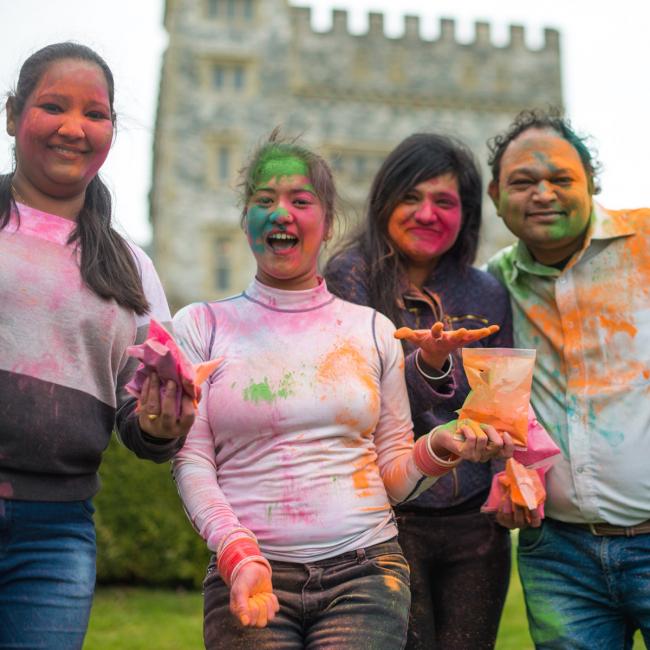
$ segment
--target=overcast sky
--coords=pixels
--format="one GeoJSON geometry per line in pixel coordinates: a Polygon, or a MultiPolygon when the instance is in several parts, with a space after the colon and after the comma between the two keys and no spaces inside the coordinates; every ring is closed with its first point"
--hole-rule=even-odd
{"type": "MultiPolygon", "coordinates": [[[[350,28],[357,33],[365,31],[367,10],[384,11],[387,35],[396,37],[402,30],[402,14],[420,15],[423,37],[436,38],[439,17],[456,18],[458,39],[469,43],[472,39],[475,20],[490,21],[495,45],[506,44],[509,24],[525,24],[530,47],[542,45],[544,27],[558,28],[561,34],[564,94],[568,113],[578,131],[592,134],[604,168],[600,201],[610,208],[650,206],[650,82],[647,69],[650,59],[650,39],[648,35],[650,4],[645,0],[619,0],[605,3],[601,0],[547,0],[543,3],[526,0],[327,0],[293,0],[292,4],[311,6],[316,29],[328,28],[331,8],[348,8],[351,17],[350,28]]],[[[168,39],[162,25],[163,0],[0,0],[0,91],[4,95],[14,85],[22,61],[34,51],[51,42],[73,39],[93,47],[109,62],[116,80],[116,106],[119,122],[118,136],[102,173],[115,194],[117,221],[136,242],[146,244],[150,239],[147,198],[151,180],[151,148],[161,57],[168,39]]],[[[0,171],[10,170],[12,141],[3,128],[0,137],[0,171]]],[[[485,158],[485,151],[478,151],[479,157],[485,158]]]]}

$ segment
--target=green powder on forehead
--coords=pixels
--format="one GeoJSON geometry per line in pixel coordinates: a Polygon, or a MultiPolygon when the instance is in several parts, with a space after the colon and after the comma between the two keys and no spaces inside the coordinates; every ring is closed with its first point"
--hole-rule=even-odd
{"type": "Polygon", "coordinates": [[[276,148],[272,148],[263,155],[258,164],[253,177],[256,185],[260,183],[265,183],[274,178],[279,178],[292,175],[309,176],[309,169],[307,164],[301,159],[289,153],[276,148]]]}

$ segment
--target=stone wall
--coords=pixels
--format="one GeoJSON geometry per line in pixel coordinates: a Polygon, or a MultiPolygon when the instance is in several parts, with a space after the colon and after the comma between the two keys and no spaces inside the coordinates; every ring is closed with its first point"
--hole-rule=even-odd
{"type": "MultiPolygon", "coordinates": [[[[489,24],[477,23],[473,43],[458,43],[452,20],[443,20],[438,40],[422,40],[417,17],[406,17],[403,37],[389,38],[384,34],[382,14],[370,14],[367,34],[350,34],[345,11],[334,11],[331,30],[323,33],[312,30],[310,9],[291,6],[286,0],[167,0],[165,22],[170,38],[163,66],[158,110],[151,205],[155,260],[173,308],[197,300],[213,299],[241,291],[250,280],[255,265],[240,228],[236,191],[237,172],[252,149],[278,124],[287,135],[300,135],[331,161],[350,223],[361,212],[370,181],[384,156],[404,137],[416,131],[431,130],[446,132],[463,139],[475,152],[487,176],[485,141],[505,127],[522,107],[562,105],[559,36],[555,30],[545,30],[545,45],[537,51],[526,47],[523,27],[511,26],[509,44],[500,48],[491,43],[489,24]]],[[[486,199],[481,260],[511,240],[486,199]]]]}

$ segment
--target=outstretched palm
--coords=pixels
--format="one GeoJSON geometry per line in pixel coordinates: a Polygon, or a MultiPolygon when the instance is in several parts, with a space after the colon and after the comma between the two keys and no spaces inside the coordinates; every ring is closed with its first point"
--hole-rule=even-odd
{"type": "Polygon", "coordinates": [[[395,333],[395,337],[399,339],[406,339],[420,348],[422,360],[428,365],[437,369],[441,369],[448,355],[455,350],[493,334],[499,331],[499,325],[492,325],[477,329],[471,329],[461,328],[457,330],[444,330],[444,323],[437,322],[429,329],[416,330],[406,327],[399,328],[395,333]]]}

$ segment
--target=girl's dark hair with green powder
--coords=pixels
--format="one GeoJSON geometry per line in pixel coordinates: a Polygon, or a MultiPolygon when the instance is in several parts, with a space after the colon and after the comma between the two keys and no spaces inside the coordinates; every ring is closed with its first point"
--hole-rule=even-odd
{"type": "Polygon", "coordinates": [[[276,127],[265,141],[255,149],[244,167],[240,172],[239,192],[242,205],[242,223],[246,215],[248,203],[259,185],[268,174],[268,166],[277,162],[278,169],[282,169],[285,173],[304,174],[310,179],[312,188],[322,205],[328,227],[332,226],[336,211],[336,206],[338,198],[332,173],[328,164],[324,158],[300,144],[297,138],[287,139],[281,136],[279,127],[276,127]]]}

